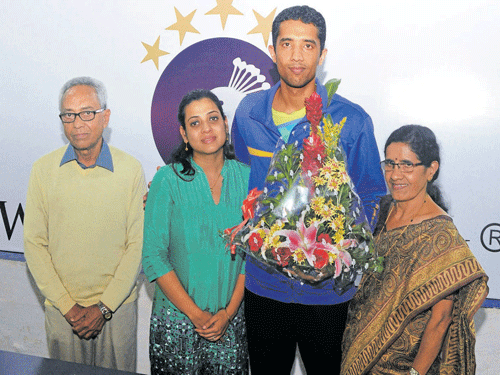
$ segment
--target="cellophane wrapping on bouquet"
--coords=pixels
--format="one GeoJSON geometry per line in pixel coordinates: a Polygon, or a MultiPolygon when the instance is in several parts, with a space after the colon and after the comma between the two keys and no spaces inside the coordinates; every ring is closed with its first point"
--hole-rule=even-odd
{"type": "MultiPolygon", "coordinates": [[[[339,140],[341,130],[347,118],[334,125],[330,115],[323,116],[321,97],[315,93],[306,101],[307,118],[311,124],[310,136],[300,144],[280,143],[272,159],[263,191],[252,189],[242,206],[244,221],[236,227],[226,229],[223,234],[233,252],[242,251],[273,269],[306,283],[315,284],[327,278],[333,278],[336,292],[342,294],[353,286],[357,276],[367,269],[380,271],[383,260],[375,252],[372,234],[361,201],[347,172],[346,158],[339,140]]],[[[327,88],[331,96],[335,90],[327,83],[327,88]]]]}

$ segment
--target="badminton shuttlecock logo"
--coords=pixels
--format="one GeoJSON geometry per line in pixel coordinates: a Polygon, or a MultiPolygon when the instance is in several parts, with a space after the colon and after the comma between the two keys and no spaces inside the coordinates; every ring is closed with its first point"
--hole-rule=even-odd
{"type": "Polygon", "coordinates": [[[272,86],[266,81],[266,78],[257,67],[242,60],[242,59],[238,57],[233,60],[233,69],[231,77],[227,86],[221,87],[217,87],[211,90],[222,102],[224,107],[224,111],[228,119],[228,123],[231,124],[233,120],[236,109],[242,99],[248,94],[268,89],[272,86]]]}

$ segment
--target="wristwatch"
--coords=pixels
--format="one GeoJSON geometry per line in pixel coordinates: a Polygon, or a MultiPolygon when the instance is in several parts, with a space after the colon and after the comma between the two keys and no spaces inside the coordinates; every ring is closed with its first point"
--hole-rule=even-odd
{"type": "Polygon", "coordinates": [[[412,367],[411,369],[410,367],[410,371],[409,374],[412,375],[420,375],[419,372],[412,367]]]}
{"type": "Polygon", "coordinates": [[[105,320],[107,321],[111,320],[113,314],[111,310],[104,305],[100,300],[97,304],[105,320]]]}

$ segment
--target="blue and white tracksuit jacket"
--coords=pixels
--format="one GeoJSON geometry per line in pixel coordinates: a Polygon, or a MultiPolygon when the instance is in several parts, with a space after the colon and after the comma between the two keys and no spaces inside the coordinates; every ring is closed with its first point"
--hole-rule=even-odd
{"type": "MultiPolygon", "coordinates": [[[[386,185],[379,162],[380,158],[374,134],[371,118],[361,107],[336,94],[333,97],[329,107],[325,109],[328,100],[326,88],[316,80],[316,91],[322,97],[324,112],[331,114],[333,122],[338,123],[346,116],[346,122],[342,129],[340,139],[347,158],[347,169],[350,177],[363,204],[368,221],[373,226],[380,197],[386,194],[386,185]]],[[[236,110],[232,128],[232,136],[238,160],[251,165],[249,189],[257,188],[262,191],[272,156],[280,139],[280,134],[272,119],[272,103],[280,82],[270,89],[252,94],[243,99],[236,110]]],[[[267,271],[265,266],[253,259],[247,257],[246,268],[246,288],[255,294],[283,302],[324,305],[341,303],[350,300],[357,289],[352,288],[340,297],[334,292],[332,278],[313,286],[304,284],[299,281],[274,272],[267,271]]],[[[302,146],[302,140],[309,135],[310,127],[305,116],[293,129],[287,143],[294,143],[297,139],[302,146]],[[309,125],[304,129],[305,124],[309,125]]]]}

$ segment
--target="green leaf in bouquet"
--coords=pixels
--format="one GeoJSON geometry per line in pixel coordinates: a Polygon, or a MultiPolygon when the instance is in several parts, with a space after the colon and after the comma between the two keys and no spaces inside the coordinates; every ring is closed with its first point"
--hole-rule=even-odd
{"type": "Polygon", "coordinates": [[[333,96],[337,90],[341,82],[341,79],[334,79],[336,78],[329,80],[325,85],[327,92],[328,97],[327,108],[330,104],[331,100],[333,96]]]}
{"type": "Polygon", "coordinates": [[[295,228],[299,219],[300,218],[296,215],[290,215],[288,218],[288,223],[285,225],[291,229],[295,228]]]}
{"type": "Polygon", "coordinates": [[[278,180],[282,180],[285,179],[286,175],[282,172],[281,172],[277,174],[277,178],[278,180]]]}
{"type": "Polygon", "coordinates": [[[296,155],[300,153],[294,144],[286,144],[278,153],[278,160],[283,161],[288,160],[292,158],[296,155]]]}
{"type": "Polygon", "coordinates": [[[280,200],[278,197],[268,197],[262,200],[262,204],[266,206],[270,206],[271,204],[275,206],[277,206],[279,204],[280,200]]]}
{"type": "Polygon", "coordinates": [[[372,270],[375,272],[380,273],[383,271],[384,267],[384,262],[385,258],[381,256],[379,256],[379,258],[378,256],[374,262],[373,261],[372,270]]]}
{"type": "Polygon", "coordinates": [[[351,190],[348,184],[342,184],[338,192],[338,199],[339,205],[342,205],[346,210],[350,208],[351,202],[351,198],[349,198],[349,194],[351,190]]]}
{"type": "Polygon", "coordinates": [[[352,230],[351,232],[355,235],[363,237],[363,238],[367,239],[371,237],[371,233],[370,229],[366,227],[365,223],[361,224],[355,225],[352,226],[352,230]]]}
{"type": "Polygon", "coordinates": [[[268,182],[275,182],[277,180],[277,176],[271,174],[271,175],[266,176],[266,177],[265,181],[268,182]]]}
{"type": "MultiPolygon", "coordinates": [[[[370,250],[366,251],[366,248],[361,247],[357,247],[357,248],[351,250],[351,253],[352,257],[356,259],[357,263],[365,263],[369,261],[372,256],[370,250]]],[[[369,244],[368,246],[367,244],[368,248],[369,250],[369,244]]]]}
{"type": "Polygon", "coordinates": [[[294,173],[297,172],[298,169],[300,165],[300,160],[298,160],[298,157],[293,157],[289,159],[288,160],[286,163],[286,172],[287,170],[289,175],[289,171],[294,171],[294,173]]]}
{"type": "Polygon", "coordinates": [[[353,217],[347,216],[345,220],[345,226],[346,228],[350,226],[351,227],[351,231],[349,232],[353,232],[353,230],[358,226],[354,225],[353,226],[354,221],[355,221],[353,217]]]}

